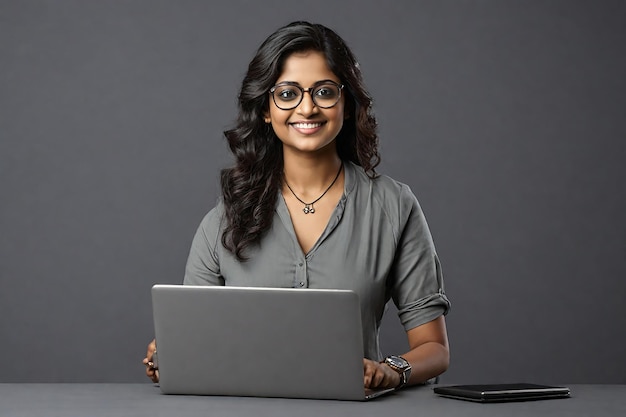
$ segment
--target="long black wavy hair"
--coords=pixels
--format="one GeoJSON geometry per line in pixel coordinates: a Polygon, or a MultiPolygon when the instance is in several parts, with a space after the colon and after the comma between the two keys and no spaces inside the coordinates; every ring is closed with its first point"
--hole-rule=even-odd
{"type": "Polygon", "coordinates": [[[221,183],[226,220],[226,224],[221,243],[241,261],[246,260],[245,249],[250,245],[256,243],[271,225],[278,195],[283,179],[283,156],[282,143],[276,136],[270,124],[264,122],[264,116],[269,109],[270,89],[281,75],[285,60],[294,52],[319,51],[325,56],[328,66],[344,85],[345,111],[348,115],[336,139],[338,155],[344,161],[350,161],[362,167],[371,178],[376,177],[375,167],[380,163],[376,120],[371,111],[371,98],[364,85],[358,62],[344,41],[332,30],[322,25],[299,21],[280,28],[265,40],[250,63],[238,97],[239,114],[234,128],[223,133],[235,158],[235,165],[221,171],[221,183]]]}

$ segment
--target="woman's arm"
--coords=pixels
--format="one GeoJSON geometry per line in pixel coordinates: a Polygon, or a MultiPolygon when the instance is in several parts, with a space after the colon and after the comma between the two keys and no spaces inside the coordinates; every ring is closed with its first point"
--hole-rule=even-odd
{"type": "MultiPolygon", "coordinates": [[[[449,367],[449,348],[444,316],[449,309],[449,303],[444,292],[441,268],[431,235],[424,215],[415,196],[407,186],[403,185],[398,200],[399,206],[388,210],[388,212],[399,212],[399,217],[390,217],[390,227],[399,237],[396,254],[389,277],[391,295],[398,310],[399,317],[406,330],[410,350],[401,356],[410,363],[412,370],[407,384],[422,383],[442,373],[449,367]]],[[[365,360],[364,364],[365,372],[365,384],[369,387],[397,387],[400,382],[400,375],[387,364],[365,360]]],[[[397,201],[391,198],[384,201],[397,201]]]]}
{"type": "MultiPolygon", "coordinates": [[[[409,385],[423,383],[431,378],[435,377],[446,371],[449,365],[449,350],[447,334],[444,316],[440,316],[436,319],[407,331],[407,334],[410,350],[401,356],[411,364],[411,375],[408,382],[409,385]]],[[[366,388],[388,388],[397,387],[400,383],[400,375],[386,364],[364,359],[364,384],[366,388]]]]}
{"type": "Polygon", "coordinates": [[[423,383],[434,377],[440,375],[448,369],[450,356],[446,326],[444,316],[441,316],[432,321],[407,331],[410,351],[401,356],[405,358],[412,366],[411,376],[408,383],[413,384],[423,383]]]}

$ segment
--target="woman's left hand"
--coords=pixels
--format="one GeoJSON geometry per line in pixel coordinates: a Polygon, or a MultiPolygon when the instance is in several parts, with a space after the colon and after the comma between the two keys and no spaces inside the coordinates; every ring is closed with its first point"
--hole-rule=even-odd
{"type": "Polygon", "coordinates": [[[400,384],[401,380],[400,374],[395,371],[389,366],[383,363],[381,363],[364,358],[363,360],[364,368],[364,387],[372,389],[375,388],[395,388],[400,384]]]}

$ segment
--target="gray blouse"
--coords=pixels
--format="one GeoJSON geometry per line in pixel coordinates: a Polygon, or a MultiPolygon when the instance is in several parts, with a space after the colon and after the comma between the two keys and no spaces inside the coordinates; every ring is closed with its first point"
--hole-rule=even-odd
{"type": "Polygon", "coordinates": [[[445,295],[440,265],[426,220],[416,198],[409,187],[386,176],[370,179],[361,168],[351,163],[345,163],[344,193],[319,239],[306,255],[299,246],[285,201],[279,196],[272,224],[259,243],[247,249],[248,261],[241,262],[220,244],[224,223],[222,201],[202,219],[192,243],[184,279],[184,285],[213,285],[347,289],[355,291],[360,297],[365,357],[375,360],[381,360],[378,337],[380,323],[387,302],[391,297],[397,307],[400,320],[407,331],[449,312],[450,304],[445,295]]]}

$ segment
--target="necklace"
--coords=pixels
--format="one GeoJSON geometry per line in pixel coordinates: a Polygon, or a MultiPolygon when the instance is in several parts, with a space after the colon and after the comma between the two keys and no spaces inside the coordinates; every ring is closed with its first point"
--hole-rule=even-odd
{"type": "Polygon", "coordinates": [[[315,209],[313,205],[325,196],[327,192],[331,189],[336,182],[342,170],[343,166],[343,161],[342,161],[339,169],[336,176],[332,182],[324,192],[318,198],[311,202],[307,203],[298,197],[289,185],[285,178],[285,184],[297,200],[301,203],[305,205],[302,211],[306,214],[310,214],[308,213],[315,214],[315,209]]]}

